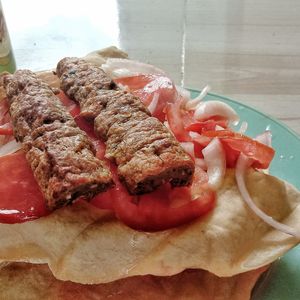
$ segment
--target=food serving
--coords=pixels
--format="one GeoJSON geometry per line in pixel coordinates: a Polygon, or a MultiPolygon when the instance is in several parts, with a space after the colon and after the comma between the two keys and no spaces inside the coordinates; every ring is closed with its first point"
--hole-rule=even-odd
{"type": "MultiPolygon", "coordinates": [[[[196,99],[190,99],[188,92],[175,86],[162,70],[126,59],[108,58],[101,56],[101,68],[85,59],[65,58],[60,61],[54,74],[48,72],[37,75],[27,70],[19,70],[14,75],[3,75],[3,86],[6,96],[1,101],[1,124],[0,173],[3,179],[0,185],[1,204],[0,221],[5,224],[0,224],[1,240],[0,258],[2,262],[23,262],[39,264],[47,263],[56,279],[97,285],[98,291],[107,288],[107,283],[128,277],[129,281],[143,281],[146,277],[130,277],[151,274],[157,276],[170,276],[187,269],[205,270],[222,277],[252,278],[247,286],[247,298],[257,277],[267,265],[299,242],[299,193],[294,187],[261,171],[268,169],[274,155],[271,145],[271,133],[267,131],[254,139],[244,135],[247,125],[244,121],[236,133],[231,125],[237,125],[239,118],[235,111],[226,104],[216,101],[203,101],[207,88],[196,99]]],[[[2,269],[0,279],[13,270],[30,268],[37,273],[45,266],[17,265],[11,264],[2,269]]],[[[176,276],[191,276],[195,280],[199,273],[186,272],[176,276]]],[[[45,272],[45,282],[53,275],[45,272]]]]}

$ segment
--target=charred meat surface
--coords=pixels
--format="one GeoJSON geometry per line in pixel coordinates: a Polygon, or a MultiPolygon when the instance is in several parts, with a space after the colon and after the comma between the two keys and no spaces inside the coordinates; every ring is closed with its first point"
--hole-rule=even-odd
{"type": "Polygon", "coordinates": [[[113,161],[117,164],[119,177],[125,184],[129,192],[133,194],[141,194],[150,192],[165,182],[169,182],[174,186],[184,186],[191,183],[194,171],[194,164],[192,160],[169,131],[158,119],[154,118],[138,98],[127,92],[119,89],[113,81],[107,76],[103,70],[77,58],[64,58],[57,64],[57,74],[60,78],[62,90],[71,98],[79,103],[81,108],[81,115],[90,121],[94,120],[95,133],[106,142],[106,157],[113,161]]]}
{"type": "Polygon", "coordinates": [[[4,86],[7,96],[16,139],[21,142],[30,166],[50,209],[54,209],[66,205],[81,196],[89,198],[100,192],[107,190],[113,183],[110,171],[104,165],[102,161],[96,158],[94,146],[86,134],[78,128],[72,117],[54,94],[49,86],[37,78],[33,72],[26,70],[19,70],[13,75],[7,75],[4,79],[4,86]]]}

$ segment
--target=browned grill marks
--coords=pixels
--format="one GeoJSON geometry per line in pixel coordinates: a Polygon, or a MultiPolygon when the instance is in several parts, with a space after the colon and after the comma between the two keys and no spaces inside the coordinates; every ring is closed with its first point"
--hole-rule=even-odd
{"type": "Polygon", "coordinates": [[[53,93],[50,87],[37,78],[33,72],[26,70],[19,70],[13,75],[7,75],[4,79],[4,84],[10,108],[10,112],[13,124],[14,134],[17,140],[21,142],[26,153],[26,157],[50,209],[54,209],[70,203],[77,198],[81,196],[89,198],[113,185],[112,177],[109,170],[103,165],[102,161],[95,157],[95,150],[93,145],[86,134],[78,128],[72,117],[66,110],[59,100],[53,93]]]}
{"type": "Polygon", "coordinates": [[[140,99],[125,91],[118,89],[115,83],[105,74],[103,70],[80,59],[74,58],[65,58],[58,63],[57,74],[60,78],[62,90],[71,98],[75,100],[80,104],[82,116],[89,120],[94,120],[95,133],[106,142],[106,157],[112,160],[117,164],[119,177],[126,185],[131,194],[141,194],[149,192],[165,182],[170,182],[174,186],[182,186],[187,185],[191,182],[194,170],[194,164],[192,160],[184,151],[166,127],[157,119],[151,116],[147,108],[141,103],[140,99]]]}

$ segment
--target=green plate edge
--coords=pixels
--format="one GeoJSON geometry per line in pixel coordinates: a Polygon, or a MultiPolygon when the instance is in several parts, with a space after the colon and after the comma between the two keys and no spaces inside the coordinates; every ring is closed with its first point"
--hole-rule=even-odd
{"type": "MultiPolygon", "coordinates": [[[[219,100],[228,104],[239,114],[241,121],[248,121],[248,126],[247,135],[254,137],[264,131],[268,127],[271,131],[273,136],[272,143],[276,153],[270,169],[271,174],[287,181],[295,186],[300,190],[300,155],[300,138],[293,130],[274,118],[240,102],[213,93],[209,93],[204,100],[219,100]]],[[[292,249],[281,258],[274,262],[270,268],[260,279],[257,283],[253,291],[251,299],[254,300],[300,300],[300,245],[292,249]]],[[[191,93],[192,98],[196,97],[200,92],[199,90],[188,88],[191,93]]]]}

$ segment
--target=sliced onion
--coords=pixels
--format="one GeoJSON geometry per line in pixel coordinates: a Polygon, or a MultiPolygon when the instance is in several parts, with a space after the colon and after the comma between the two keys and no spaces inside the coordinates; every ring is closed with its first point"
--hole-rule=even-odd
{"type": "Polygon", "coordinates": [[[180,142],[181,146],[185,151],[187,153],[192,157],[196,156],[194,154],[194,144],[191,142],[181,142],[181,144],[180,142]]]}
{"type": "Polygon", "coordinates": [[[279,222],[275,220],[271,217],[265,213],[255,204],[250,195],[247,189],[245,182],[245,173],[249,166],[252,161],[244,155],[240,153],[236,166],[236,171],[235,175],[238,187],[243,199],[254,213],[265,222],[272,227],[287,234],[291,235],[299,239],[300,239],[300,231],[297,230],[289,226],[279,222]]]}
{"type": "Polygon", "coordinates": [[[195,161],[195,165],[206,171],[207,170],[207,166],[205,160],[200,158],[196,158],[195,161]]]}
{"type": "Polygon", "coordinates": [[[191,131],[190,130],[189,134],[192,139],[201,138],[202,137],[199,133],[191,131]]]}
{"type": "Polygon", "coordinates": [[[239,121],[239,117],[235,111],[228,105],[225,103],[218,101],[208,101],[204,102],[201,102],[197,107],[194,114],[196,120],[203,120],[208,119],[213,116],[220,116],[225,117],[228,121],[234,125],[237,125],[239,121]]]}
{"type": "Polygon", "coordinates": [[[204,158],[204,160],[207,166],[207,171],[209,180],[208,182],[211,186],[212,188],[216,189],[221,186],[223,182],[226,170],[226,159],[225,152],[221,143],[218,138],[214,138],[202,151],[204,158]]]}
{"type": "Polygon", "coordinates": [[[189,134],[193,141],[198,143],[199,144],[203,146],[206,145],[206,146],[211,142],[211,138],[209,137],[203,136],[205,135],[201,135],[198,133],[194,132],[190,131],[192,132],[189,132],[189,134]]]}
{"type": "Polygon", "coordinates": [[[239,131],[240,134],[245,134],[248,128],[248,123],[245,121],[244,120],[241,124],[239,131]]]}
{"type": "Polygon", "coordinates": [[[191,100],[186,103],[186,109],[188,110],[192,110],[196,109],[197,105],[202,101],[211,89],[209,85],[208,85],[204,87],[199,95],[195,98],[191,100]]]}
{"type": "Polygon", "coordinates": [[[216,131],[225,130],[222,126],[218,125],[216,125],[215,128],[216,131]]]}
{"type": "Polygon", "coordinates": [[[184,88],[180,86],[177,85],[175,86],[177,91],[179,95],[185,99],[188,99],[189,101],[193,101],[189,99],[191,99],[191,95],[190,91],[189,91],[184,88]]]}
{"type": "Polygon", "coordinates": [[[148,109],[152,115],[153,115],[153,114],[155,111],[156,110],[159,98],[159,93],[154,93],[152,100],[148,106],[148,109]]]}
{"type": "Polygon", "coordinates": [[[266,131],[256,137],[255,140],[259,141],[261,143],[266,145],[270,147],[272,147],[272,134],[270,130],[266,130],[266,131]]]}
{"type": "Polygon", "coordinates": [[[110,58],[105,61],[107,62],[100,67],[109,75],[113,78],[124,77],[132,76],[140,74],[166,75],[164,71],[154,66],[136,61],[127,59],[117,58],[110,58]]]}
{"type": "Polygon", "coordinates": [[[6,155],[11,154],[21,149],[21,143],[18,143],[15,139],[11,141],[0,147],[0,157],[6,155]]]}
{"type": "Polygon", "coordinates": [[[165,121],[163,122],[165,123],[163,123],[166,128],[172,133],[172,131],[169,124],[167,120],[165,121]]]}

